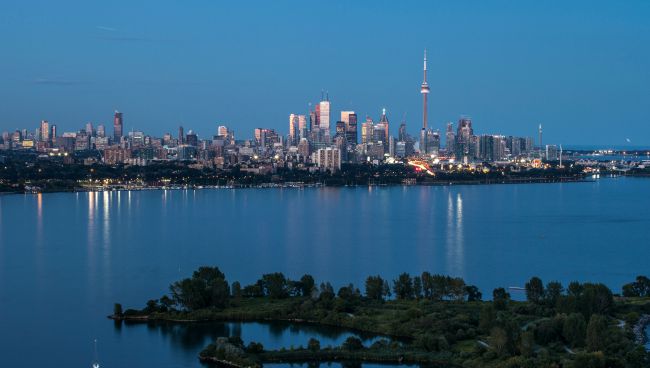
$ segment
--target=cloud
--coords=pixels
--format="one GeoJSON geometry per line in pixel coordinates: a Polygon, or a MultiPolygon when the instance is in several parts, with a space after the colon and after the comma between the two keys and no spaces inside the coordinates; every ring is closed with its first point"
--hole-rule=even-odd
{"type": "Polygon", "coordinates": [[[61,79],[51,78],[37,78],[31,81],[31,83],[38,85],[45,85],[66,86],[88,84],[89,82],[74,80],[61,79]]]}
{"type": "Polygon", "coordinates": [[[110,27],[99,25],[95,27],[97,28],[97,29],[109,32],[113,32],[117,31],[117,29],[110,27]]]}

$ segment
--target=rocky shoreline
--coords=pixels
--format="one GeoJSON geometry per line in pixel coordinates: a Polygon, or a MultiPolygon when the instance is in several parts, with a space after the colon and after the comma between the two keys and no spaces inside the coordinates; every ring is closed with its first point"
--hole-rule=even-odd
{"type": "Polygon", "coordinates": [[[648,343],[648,338],[646,334],[646,330],[650,324],[650,314],[644,314],[639,318],[638,322],[634,325],[633,330],[635,336],[635,342],[641,345],[644,345],[648,343]]]}

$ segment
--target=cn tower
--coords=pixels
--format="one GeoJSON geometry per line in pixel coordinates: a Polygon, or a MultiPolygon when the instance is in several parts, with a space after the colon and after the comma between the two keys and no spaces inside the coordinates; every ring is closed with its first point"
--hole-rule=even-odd
{"type": "Polygon", "coordinates": [[[427,97],[429,93],[429,87],[427,81],[427,65],[426,48],[424,51],[423,78],[423,82],[421,85],[421,93],[423,96],[423,129],[427,130],[427,97]]]}

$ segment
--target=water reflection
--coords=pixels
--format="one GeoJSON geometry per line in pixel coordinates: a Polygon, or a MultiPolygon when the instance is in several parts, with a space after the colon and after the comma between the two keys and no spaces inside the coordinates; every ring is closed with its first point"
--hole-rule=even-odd
{"type": "Polygon", "coordinates": [[[154,335],[159,336],[168,341],[173,349],[180,349],[189,352],[199,351],[219,337],[239,336],[247,344],[253,341],[262,343],[266,349],[275,349],[303,346],[307,346],[308,340],[313,337],[319,340],[322,346],[340,346],[348,336],[357,336],[368,346],[380,338],[370,334],[356,334],[344,329],[332,327],[307,324],[292,324],[284,322],[208,322],[186,323],[151,322],[147,323],[133,322],[116,322],[114,325],[116,333],[121,334],[124,329],[143,332],[150,336],[154,335]]]}

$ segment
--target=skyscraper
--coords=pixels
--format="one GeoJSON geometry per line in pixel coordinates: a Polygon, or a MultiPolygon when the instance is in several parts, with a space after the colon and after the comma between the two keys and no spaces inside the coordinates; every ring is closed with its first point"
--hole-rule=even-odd
{"type": "Polygon", "coordinates": [[[184,130],[183,126],[179,126],[178,133],[178,145],[180,145],[184,144],[185,140],[184,130]]]}
{"type": "Polygon", "coordinates": [[[457,128],[455,148],[456,154],[456,158],[460,160],[466,157],[468,159],[473,159],[475,155],[476,151],[476,147],[472,144],[473,136],[474,136],[473,132],[472,123],[471,119],[467,117],[460,117],[457,128]]]}
{"type": "Polygon", "coordinates": [[[453,129],[453,122],[449,122],[447,123],[446,134],[446,151],[449,156],[455,152],[455,135],[453,129]]]}
{"type": "Polygon", "coordinates": [[[357,145],[357,114],[353,111],[341,111],[341,119],[345,124],[345,131],[346,141],[348,145],[357,145]]]}
{"type": "Polygon", "coordinates": [[[289,117],[289,145],[294,145],[298,143],[299,135],[299,119],[297,114],[296,114],[291,113],[289,117]]]}
{"type": "MultiPolygon", "coordinates": [[[[389,121],[388,121],[385,108],[382,109],[382,113],[379,124],[383,124],[384,131],[384,135],[385,137],[389,137],[389,121]]],[[[384,142],[387,143],[389,142],[384,142]]]]}
{"type": "Polygon", "coordinates": [[[116,142],[120,142],[121,139],[123,135],[123,114],[120,112],[116,110],[114,116],[114,137],[113,137],[116,142]]]}
{"type": "Polygon", "coordinates": [[[217,132],[217,136],[219,137],[223,137],[224,138],[228,136],[228,129],[226,126],[220,125],[222,126],[218,126],[217,132]]]}
{"type": "Polygon", "coordinates": [[[368,116],[367,116],[366,120],[363,124],[362,122],[361,133],[361,140],[362,144],[366,144],[371,142],[373,138],[374,123],[373,123],[372,119],[368,116]]]}
{"type": "Polygon", "coordinates": [[[329,143],[330,133],[330,102],[327,96],[326,99],[320,102],[318,106],[318,123],[319,127],[324,133],[324,140],[329,143]]]}
{"type": "Polygon", "coordinates": [[[308,134],[308,129],[306,117],[305,115],[298,115],[298,124],[299,138],[307,138],[308,134]]]}
{"type": "Polygon", "coordinates": [[[40,126],[39,130],[40,134],[39,139],[44,142],[49,142],[50,138],[50,133],[49,122],[46,120],[42,120],[40,124],[40,126]]]}

